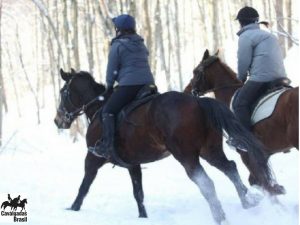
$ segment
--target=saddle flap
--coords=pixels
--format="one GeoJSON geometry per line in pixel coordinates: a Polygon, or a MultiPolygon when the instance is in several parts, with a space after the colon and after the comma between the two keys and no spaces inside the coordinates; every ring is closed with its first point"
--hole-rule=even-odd
{"type": "Polygon", "coordinates": [[[277,102],[279,98],[285,91],[289,89],[290,88],[282,88],[267,94],[261,97],[253,106],[253,108],[251,116],[251,121],[252,125],[262,120],[271,116],[275,108],[277,102]]]}

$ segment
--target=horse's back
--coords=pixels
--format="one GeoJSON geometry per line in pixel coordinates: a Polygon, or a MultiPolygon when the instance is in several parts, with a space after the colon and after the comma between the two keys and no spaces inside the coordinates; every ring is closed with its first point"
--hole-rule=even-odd
{"type": "Polygon", "coordinates": [[[294,147],[298,148],[299,136],[299,89],[297,86],[296,88],[292,88],[281,95],[277,103],[274,111],[271,117],[260,122],[255,125],[254,129],[256,133],[260,138],[266,146],[270,153],[285,151],[290,148],[294,147]]]}

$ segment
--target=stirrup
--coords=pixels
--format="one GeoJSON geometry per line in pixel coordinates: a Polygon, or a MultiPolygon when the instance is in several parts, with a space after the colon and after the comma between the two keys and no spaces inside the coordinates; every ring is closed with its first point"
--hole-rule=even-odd
{"type": "Polygon", "coordinates": [[[102,139],[101,139],[96,142],[95,146],[91,147],[91,146],[88,147],[88,151],[89,151],[94,155],[97,157],[105,158],[106,159],[110,159],[110,154],[106,149],[101,146],[102,144],[102,139]],[[100,151],[99,149],[100,147],[100,151]]]}

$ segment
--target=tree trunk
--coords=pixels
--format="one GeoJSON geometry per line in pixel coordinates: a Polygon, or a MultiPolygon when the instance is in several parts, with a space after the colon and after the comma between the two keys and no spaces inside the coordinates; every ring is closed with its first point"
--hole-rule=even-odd
{"type": "MultiPolygon", "coordinates": [[[[292,0],[286,0],[286,4],[287,20],[287,31],[289,35],[293,35],[292,22],[292,0]]],[[[288,42],[288,49],[292,48],[293,42],[289,37],[288,42]]]]}
{"type": "MultiPolygon", "coordinates": [[[[284,24],[283,4],[283,0],[276,0],[275,4],[275,8],[277,23],[277,28],[278,32],[283,33],[285,32],[283,28],[284,24]]],[[[283,56],[285,57],[286,55],[285,41],[285,37],[284,36],[279,34],[278,39],[279,39],[279,43],[281,47],[283,56]]]]}
{"type": "Polygon", "coordinates": [[[177,0],[174,1],[175,5],[175,32],[174,36],[175,40],[176,57],[178,68],[178,70],[179,88],[181,92],[183,89],[182,69],[181,54],[181,37],[180,33],[179,16],[179,5],[177,0]]]}
{"type": "MultiPolygon", "coordinates": [[[[15,76],[11,75],[13,76],[9,76],[11,80],[14,91],[15,96],[16,100],[16,106],[19,117],[21,117],[21,113],[19,101],[19,96],[18,91],[15,80],[15,76]]],[[[8,60],[9,66],[9,74],[14,74],[14,72],[11,56],[9,50],[9,46],[7,42],[6,45],[6,52],[8,60]]]]}
{"type": "Polygon", "coordinates": [[[76,70],[79,70],[80,68],[79,48],[79,44],[78,35],[79,35],[78,30],[78,4],[77,0],[72,0],[73,18],[73,30],[74,30],[72,43],[73,51],[74,62],[75,64],[74,66],[76,70]]]}
{"type": "Polygon", "coordinates": [[[155,40],[157,44],[157,46],[159,53],[161,61],[162,70],[165,71],[167,85],[167,89],[169,90],[171,89],[171,85],[169,69],[167,67],[164,44],[163,33],[161,15],[161,11],[160,0],[158,0],[157,3],[155,12],[156,12],[155,16],[156,26],[156,36],[155,40]]]}
{"type": "Polygon", "coordinates": [[[2,72],[2,44],[1,35],[2,13],[2,0],[0,0],[0,148],[2,145],[2,126],[3,116],[2,112],[3,104],[2,94],[1,94],[3,89],[3,85],[2,72]]]}
{"type": "Polygon", "coordinates": [[[71,66],[70,48],[71,48],[70,40],[69,36],[70,30],[70,25],[68,17],[68,7],[67,0],[63,0],[64,2],[63,16],[64,20],[64,41],[67,54],[67,68],[63,68],[66,70],[70,70],[71,66]]]}
{"type": "Polygon", "coordinates": [[[19,58],[21,66],[25,76],[25,78],[27,82],[29,88],[34,98],[36,104],[37,122],[39,125],[40,123],[40,106],[39,102],[38,97],[33,87],[32,83],[31,83],[27,72],[25,66],[23,59],[22,50],[19,38],[19,34],[18,27],[16,29],[16,37],[18,50],[19,54],[19,58]]]}
{"type": "Polygon", "coordinates": [[[213,9],[213,38],[214,44],[213,42],[213,47],[215,51],[221,46],[222,46],[221,43],[222,45],[220,38],[221,26],[220,28],[219,12],[218,8],[220,3],[220,0],[214,0],[213,9]]]}
{"type": "Polygon", "coordinates": [[[46,17],[47,20],[54,35],[55,39],[57,43],[57,47],[59,48],[59,54],[61,58],[62,62],[62,65],[65,66],[63,54],[61,46],[59,39],[59,37],[53,22],[50,16],[49,17],[49,13],[43,2],[40,0],[32,0],[34,4],[38,7],[42,15],[46,17]]]}

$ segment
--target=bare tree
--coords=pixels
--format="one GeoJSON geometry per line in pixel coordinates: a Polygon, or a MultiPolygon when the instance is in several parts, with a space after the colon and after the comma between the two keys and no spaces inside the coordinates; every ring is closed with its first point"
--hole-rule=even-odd
{"type": "Polygon", "coordinates": [[[57,43],[57,46],[59,50],[60,58],[61,56],[63,66],[65,66],[64,60],[63,53],[61,45],[59,38],[58,33],[52,20],[44,3],[40,0],[32,0],[34,4],[38,7],[42,15],[45,16],[49,24],[51,29],[53,32],[55,39],[57,43]]]}
{"type": "MultiPolygon", "coordinates": [[[[285,9],[286,7],[287,25],[287,31],[291,36],[292,34],[292,0],[286,0],[286,5],[285,9]]],[[[288,48],[289,50],[292,46],[293,42],[291,39],[288,39],[288,48]]]]}
{"type": "MultiPolygon", "coordinates": [[[[13,76],[9,76],[11,80],[14,92],[14,93],[16,100],[16,106],[19,117],[21,117],[21,113],[19,101],[19,96],[16,83],[15,80],[15,76],[11,75],[13,76]]],[[[9,46],[7,42],[6,43],[6,53],[9,65],[9,72],[10,74],[14,74],[14,70],[12,62],[11,55],[9,51],[9,46]]]]}
{"type": "MultiPolygon", "coordinates": [[[[284,28],[283,30],[284,22],[283,5],[283,0],[276,0],[275,5],[275,9],[277,20],[277,28],[278,32],[283,33],[285,33],[284,28]]],[[[279,38],[279,43],[281,47],[284,58],[286,56],[285,39],[286,38],[282,35],[279,35],[278,40],[279,38]]]]}
{"type": "Polygon", "coordinates": [[[3,105],[2,94],[1,94],[3,90],[3,85],[2,68],[2,46],[1,33],[2,17],[2,0],[0,0],[0,146],[2,146],[2,124],[3,118],[2,111],[3,105]]]}
{"type": "Polygon", "coordinates": [[[79,34],[78,25],[78,1],[76,0],[72,0],[72,7],[73,15],[72,13],[73,34],[72,45],[74,61],[74,66],[77,70],[80,69],[80,65],[79,48],[79,42],[78,38],[79,34]]]}
{"type": "Polygon", "coordinates": [[[21,66],[23,70],[25,77],[26,80],[29,88],[34,98],[36,104],[37,122],[39,125],[40,123],[40,105],[38,97],[34,89],[27,72],[25,66],[22,53],[22,48],[20,43],[19,34],[19,30],[17,26],[16,28],[16,36],[17,46],[19,54],[19,58],[21,66]]]}
{"type": "Polygon", "coordinates": [[[71,68],[70,53],[70,47],[71,49],[69,36],[70,30],[70,25],[68,17],[68,7],[67,0],[63,0],[64,4],[63,14],[64,24],[64,39],[65,47],[67,54],[67,69],[69,69],[71,68]]]}

